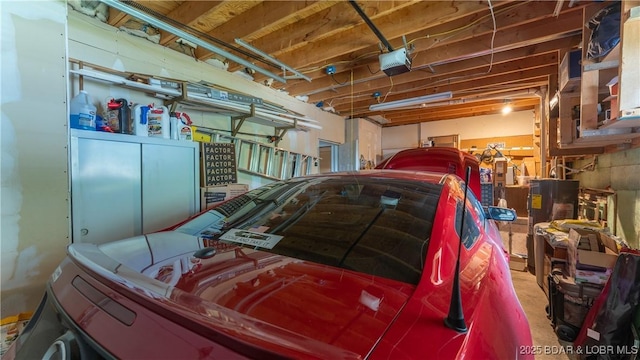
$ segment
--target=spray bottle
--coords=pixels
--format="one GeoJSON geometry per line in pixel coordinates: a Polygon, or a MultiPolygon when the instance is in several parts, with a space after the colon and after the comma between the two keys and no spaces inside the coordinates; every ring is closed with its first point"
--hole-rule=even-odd
{"type": "Polygon", "coordinates": [[[176,112],[171,112],[171,139],[187,141],[191,141],[193,139],[192,130],[191,126],[192,122],[190,118],[186,113],[176,112]]]}
{"type": "Polygon", "coordinates": [[[185,113],[178,113],[178,117],[180,121],[179,140],[188,141],[192,141],[193,139],[193,131],[191,127],[192,123],[192,122],[189,116],[185,113]]]}

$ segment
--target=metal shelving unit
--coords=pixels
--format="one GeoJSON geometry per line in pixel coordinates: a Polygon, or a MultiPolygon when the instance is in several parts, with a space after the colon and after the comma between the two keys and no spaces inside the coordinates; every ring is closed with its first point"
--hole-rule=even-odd
{"type": "Polygon", "coordinates": [[[183,82],[175,79],[159,78],[146,75],[120,72],[73,59],[70,74],[78,76],[81,89],[85,78],[116,85],[142,92],[162,100],[174,112],[177,106],[225,115],[231,118],[230,134],[225,134],[198,126],[197,131],[210,134],[213,142],[226,142],[235,144],[238,170],[248,174],[255,175],[274,180],[287,179],[293,177],[311,174],[311,170],[318,163],[319,157],[293,152],[278,147],[279,142],[288,130],[307,131],[311,129],[321,129],[319,122],[310,118],[264,102],[260,98],[230,92],[216,88],[212,84],[183,82]],[[251,122],[274,128],[273,145],[236,137],[245,122],[251,122]]]}

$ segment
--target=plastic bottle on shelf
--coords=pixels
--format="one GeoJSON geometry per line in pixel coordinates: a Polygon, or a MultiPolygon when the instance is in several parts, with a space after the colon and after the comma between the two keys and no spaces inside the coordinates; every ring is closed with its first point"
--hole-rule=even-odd
{"type": "Polygon", "coordinates": [[[168,109],[164,106],[154,107],[156,106],[149,106],[151,107],[147,115],[148,123],[148,137],[159,137],[167,139],[170,139],[170,115],[168,109]]]}
{"type": "Polygon", "coordinates": [[[190,118],[186,113],[176,112],[172,112],[170,117],[171,121],[171,139],[186,141],[191,141],[193,138],[192,130],[191,126],[192,122],[190,118]]]}
{"type": "Polygon", "coordinates": [[[131,122],[129,109],[129,105],[127,100],[122,98],[118,99],[111,98],[107,104],[107,108],[109,113],[107,122],[108,122],[111,129],[115,132],[126,134],[131,134],[133,129],[131,127],[131,122]]]}
{"type": "Polygon", "coordinates": [[[185,113],[179,113],[180,125],[179,136],[179,140],[188,141],[192,141],[193,139],[193,131],[191,126],[192,122],[189,116],[185,113]]]}
{"type": "Polygon", "coordinates": [[[170,138],[174,140],[178,140],[179,138],[180,124],[181,122],[178,116],[175,112],[171,112],[170,115],[170,128],[171,132],[170,134],[170,138]]]}
{"type": "Polygon", "coordinates": [[[138,104],[133,107],[133,122],[132,129],[133,127],[133,132],[136,136],[149,137],[148,116],[150,106],[138,104]]]}
{"type": "Polygon", "coordinates": [[[96,107],[92,103],[89,95],[86,91],[82,90],[70,101],[70,125],[72,128],[88,130],[96,130],[96,107]]]}

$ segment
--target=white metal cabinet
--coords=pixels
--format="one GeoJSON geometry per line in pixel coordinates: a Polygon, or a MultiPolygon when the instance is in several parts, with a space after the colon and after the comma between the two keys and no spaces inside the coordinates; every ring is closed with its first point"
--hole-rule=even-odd
{"type": "Polygon", "coordinates": [[[199,177],[194,168],[194,164],[198,166],[198,148],[176,146],[172,145],[152,144],[142,144],[142,201],[143,205],[142,214],[143,233],[147,233],[160,230],[195,213],[195,209],[199,209],[196,203],[199,198],[199,177]]]}
{"type": "Polygon", "coordinates": [[[199,208],[199,143],[153,138],[149,138],[72,129],[70,149],[71,159],[72,241],[98,244],[159,230],[196,213],[199,208]]]}

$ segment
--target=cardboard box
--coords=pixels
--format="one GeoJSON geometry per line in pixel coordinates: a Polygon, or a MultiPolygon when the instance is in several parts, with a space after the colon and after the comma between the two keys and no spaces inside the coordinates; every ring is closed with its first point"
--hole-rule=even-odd
{"type": "Polygon", "coordinates": [[[587,282],[601,283],[603,278],[608,278],[607,271],[609,272],[614,267],[618,256],[616,242],[606,234],[594,230],[582,229],[570,229],[568,245],[568,268],[570,276],[582,281],[587,282]],[[606,249],[610,250],[607,253],[606,249]]]}
{"type": "Polygon", "coordinates": [[[242,194],[248,191],[248,184],[227,184],[225,185],[214,186],[206,187],[201,187],[201,197],[200,201],[201,207],[201,211],[208,209],[212,207],[216,204],[221,202],[232,198],[242,194]]]}
{"type": "Polygon", "coordinates": [[[602,252],[583,250],[578,250],[576,268],[579,269],[588,269],[592,267],[595,267],[607,269],[612,269],[615,265],[618,255],[613,255],[602,252]]]}
{"type": "Polygon", "coordinates": [[[526,271],[527,267],[527,255],[521,254],[511,254],[510,256],[509,265],[511,270],[524,271],[526,271]]]}
{"type": "Polygon", "coordinates": [[[618,95],[618,76],[614,76],[607,84],[608,88],[609,86],[609,91],[610,95],[618,95]]]}
{"type": "Polygon", "coordinates": [[[582,51],[579,49],[566,53],[561,62],[559,68],[559,87],[561,91],[565,90],[569,92],[573,90],[574,87],[580,86],[581,71],[582,71],[581,65],[582,51]]]}
{"type": "Polygon", "coordinates": [[[601,232],[598,233],[598,234],[600,242],[604,245],[604,249],[605,253],[612,254],[619,254],[619,250],[618,241],[615,240],[614,237],[608,234],[601,232]]]}
{"type": "Polygon", "coordinates": [[[588,283],[600,285],[605,285],[613,270],[609,269],[603,272],[597,271],[592,271],[576,269],[575,279],[576,283],[588,283]]]}

